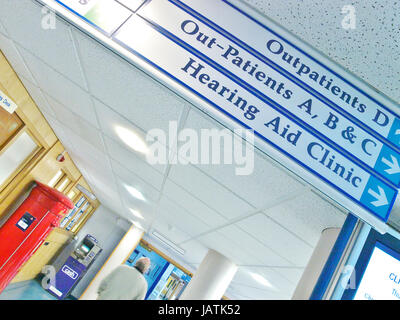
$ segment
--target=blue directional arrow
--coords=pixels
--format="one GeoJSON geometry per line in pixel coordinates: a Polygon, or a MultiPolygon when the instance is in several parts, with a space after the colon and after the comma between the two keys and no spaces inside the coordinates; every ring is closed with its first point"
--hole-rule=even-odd
{"type": "Polygon", "coordinates": [[[388,169],[384,170],[387,174],[391,175],[395,174],[400,173],[400,169],[399,164],[397,158],[392,155],[390,155],[390,160],[386,158],[382,157],[382,162],[388,166],[388,169]]]}
{"type": "Polygon", "coordinates": [[[392,149],[387,147],[386,145],[383,145],[382,149],[375,164],[374,169],[384,177],[396,185],[396,187],[400,187],[400,155],[392,149]]]}
{"type": "Polygon", "coordinates": [[[372,175],[368,181],[360,200],[361,203],[372,211],[376,214],[386,223],[388,219],[394,202],[397,195],[397,190],[395,190],[373,176],[372,175]]]}
{"type": "Polygon", "coordinates": [[[378,207],[384,206],[388,204],[388,202],[385,191],[379,186],[377,186],[378,190],[378,192],[374,191],[374,189],[373,188],[369,188],[367,191],[372,197],[376,199],[375,201],[371,201],[371,205],[378,207]]]}
{"type": "Polygon", "coordinates": [[[387,137],[389,141],[390,141],[395,145],[399,147],[400,147],[400,120],[397,118],[395,118],[389,133],[388,137],[387,137]]]}

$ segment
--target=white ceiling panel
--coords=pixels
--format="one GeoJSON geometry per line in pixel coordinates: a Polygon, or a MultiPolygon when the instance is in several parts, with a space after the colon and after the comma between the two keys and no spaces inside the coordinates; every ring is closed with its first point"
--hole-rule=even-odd
{"type": "MultiPolygon", "coordinates": [[[[153,222],[149,236],[152,237],[151,232],[155,230],[167,239],[176,244],[177,244],[183,241],[190,239],[190,234],[189,236],[186,232],[179,229],[175,226],[173,225],[163,217],[156,218],[153,222]]],[[[179,246],[183,248],[183,246],[179,245],[179,246]]]]}
{"type": "Polygon", "coordinates": [[[210,206],[223,215],[226,219],[233,219],[239,216],[254,210],[254,208],[224,187],[216,182],[197,168],[191,165],[185,165],[177,164],[172,166],[168,177],[174,182],[178,184],[194,195],[210,205],[210,206]]]}
{"type": "Polygon", "coordinates": [[[78,44],[83,63],[83,67],[86,73],[91,92],[98,98],[117,111],[142,129],[147,131],[154,128],[159,128],[167,132],[169,127],[169,121],[179,121],[180,116],[184,106],[183,100],[179,98],[168,90],[156,83],[136,68],[123,61],[110,52],[87,37],[82,35],[81,31],[74,31],[78,44]]]}
{"type": "Polygon", "coordinates": [[[285,293],[283,294],[278,292],[265,290],[247,285],[233,283],[230,289],[233,293],[232,295],[232,299],[243,300],[286,300],[290,299],[290,295],[285,293]]]}
{"type": "Polygon", "coordinates": [[[289,299],[287,295],[282,295],[275,292],[266,291],[260,289],[247,286],[239,285],[233,285],[226,291],[226,295],[231,299],[236,300],[284,300],[289,299]]]}
{"type": "Polygon", "coordinates": [[[281,275],[286,279],[292,283],[292,284],[297,286],[303,274],[305,268],[271,268],[275,271],[281,275]]]}
{"type": "MultiPolygon", "coordinates": [[[[154,202],[147,199],[147,201],[138,200],[126,191],[121,182],[119,178],[117,178],[118,182],[117,183],[117,190],[121,199],[121,201],[126,211],[132,219],[134,214],[130,211],[133,210],[140,212],[144,219],[149,225],[152,223],[153,219],[157,217],[157,202],[154,202]]],[[[143,221],[139,218],[135,218],[138,221],[143,221]]]]}
{"type": "Polygon", "coordinates": [[[54,109],[58,108],[62,109],[65,108],[69,110],[79,117],[83,118],[93,126],[97,128],[99,128],[99,126],[96,115],[94,110],[93,103],[91,103],[84,105],[80,105],[80,106],[73,104],[64,104],[64,105],[55,99],[51,96],[45,93],[46,98],[49,103],[53,108],[54,109]]]}
{"type": "Polygon", "coordinates": [[[198,198],[194,196],[187,191],[171,181],[167,180],[164,186],[163,190],[163,194],[175,202],[195,216],[207,224],[216,227],[223,224],[227,222],[227,219],[208,206],[208,204],[202,201],[198,198]]]}
{"type": "Polygon", "coordinates": [[[272,268],[258,267],[246,267],[249,271],[262,276],[264,278],[268,280],[272,285],[272,286],[271,290],[274,291],[278,292],[282,294],[287,294],[291,296],[296,287],[296,284],[294,284],[278,273],[273,269],[272,268]]]}
{"type": "Polygon", "coordinates": [[[265,245],[273,248],[277,251],[282,253],[287,259],[297,266],[305,266],[312,254],[313,248],[305,242],[291,233],[280,225],[276,223],[269,218],[262,214],[257,214],[257,215],[244,219],[236,223],[237,226],[256,237],[265,245]]]}
{"type": "Polygon", "coordinates": [[[15,71],[19,76],[27,79],[31,82],[35,84],[35,80],[33,78],[31,73],[27,67],[13,41],[6,37],[2,34],[0,34],[0,48],[6,57],[9,62],[13,67],[15,71]]]}
{"type": "Polygon", "coordinates": [[[322,232],[325,228],[332,227],[341,227],[346,219],[346,215],[341,211],[328,202],[324,200],[311,191],[305,193],[305,194],[264,211],[271,218],[304,240],[312,246],[315,246],[320,238],[322,232]]]}
{"type": "Polygon", "coordinates": [[[169,221],[171,225],[176,225],[179,229],[184,230],[192,238],[211,229],[210,225],[206,224],[195,216],[191,215],[190,213],[167,198],[164,195],[160,200],[157,210],[157,216],[161,216],[165,218],[165,220],[169,221]]]}
{"type": "Polygon", "coordinates": [[[249,253],[248,249],[242,250],[239,248],[231,241],[225,237],[217,231],[216,231],[203,235],[197,239],[207,247],[215,250],[232,260],[235,264],[240,265],[259,265],[259,260],[249,253]]]}
{"type": "Polygon", "coordinates": [[[91,99],[89,94],[60,73],[56,71],[27,51],[21,47],[17,46],[28,67],[36,80],[39,86],[45,92],[65,105],[67,105],[73,110],[81,110],[81,109],[92,105],[91,99]]]}
{"type": "Polygon", "coordinates": [[[42,8],[33,1],[29,0],[20,0],[16,1],[5,0],[1,1],[0,19],[10,37],[14,39],[17,43],[23,46],[42,60],[85,89],[86,86],[76,51],[71,36],[69,27],[66,23],[59,19],[56,20],[55,28],[48,29],[41,23],[48,21],[48,16],[42,13],[42,8]],[[11,20],[10,17],[10,12],[13,12],[11,20]],[[29,36],[26,35],[29,29],[29,36]]]}
{"type": "Polygon", "coordinates": [[[128,191],[125,187],[126,186],[134,187],[135,188],[142,193],[145,199],[146,200],[142,202],[153,204],[157,203],[160,196],[160,192],[155,188],[148,183],[133,172],[127,169],[115,160],[111,160],[113,171],[117,177],[119,181],[119,185],[122,187],[120,191],[122,196],[127,197],[127,199],[131,199],[131,198],[135,199],[128,191]]]}
{"type": "MultiPolygon", "coordinates": [[[[109,154],[113,155],[118,156],[120,162],[124,164],[128,168],[136,166],[136,165],[141,167],[141,169],[143,165],[150,167],[162,175],[166,174],[167,166],[169,165],[162,163],[156,163],[154,164],[149,162],[145,153],[139,152],[133,149],[124,143],[118,136],[117,139],[111,139],[116,137],[115,133],[111,138],[105,135],[104,138],[106,144],[109,148],[109,154]],[[133,165],[129,165],[130,162],[133,165]]],[[[136,128],[131,128],[134,130],[136,128]]],[[[136,133],[138,131],[134,131],[136,133]]]]}
{"type": "Polygon", "coordinates": [[[220,233],[232,242],[231,246],[241,250],[245,250],[255,258],[259,261],[256,265],[275,266],[292,266],[293,264],[280,255],[264,245],[251,235],[239,228],[234,225],[229,225],[231,226],[224,227],[218,230],[219,234],[220,233]]]}
{"type": "Polygon", "coordinates": [[[331,1],[309,0],[305,1],[291,0],[282,1],[270,0],[243,0],[307,42],[335,61],[392,98],[400,102],[400,58],[398,54],[400,42],[400,31],[398,22],[400,11],[398,2],[385,0],[378,1],[374,0],[331,1]],[[352,5],[354,9],[356,24],[354,29],[346,29],[342,27],[342,22],[349,13],[342,13],[342,8],[347,5],[352,5]]]}
{"type": "Polygon", "coordinates": [[[1,22],[1,19],[0,22],[0,33],[4,34],[3,35],[8,37],[8,35],[4,27],[1,22]]]}
{"type": "Polygon", "coordinates": [[[191,241],[180,244],[179,246],[185,250],[185,259],[188,263],[193,265],[198,264],[200,264],[206,255],[209,249],[198,241],[194,240],[195,241],[191,241]]]}
{"type": "Polygon", "coordinates": [[[56,115],[58,120],[63,123],[78,136],[82,137],[85,141],[89,143],[100,151],[104,153],[105,152],[104,145],[101,135],[100,131],[83,118],[70,111],[70,110],[59,103],[52,104],[52,108],[56,115]]]}
{"type": "MultiPolygon", "coordinates": [[[[220,182],[235,193],[240,195],[257,208],[264,208],[282,198],[282,194],[295,194],[303,189],[303,184],[290,177],[286,172],[274,165],[259,151],[250,146],[248,143],[242,142],[240,138],[234,138],[241,144],[243,149],[250,150],[252,154],[246,151],[248,162],[248,167],[253,169],[249,175],[238,175],[236,169],[244,165],[230,164],[222,164],[217,165],[211,164],[201,164],[197,165],[200,169],[220,182]]],[[[185,123],[184,127],[195,130],[200,135],[201,129],[216,129],[220,130],[225,128],[215,120],[197,110],[192,109],[189,114],[185,123]]],[[[221,153],[221,161],[223,157],[221,153]]]]}
{"type": "Polygon", "coordinates": [[[232,281],[232,286],[236,287],[240,286],[247,287],[259,290],[265,291],[271,295],[286,296],[286,298],[290,298],[295,288],[295,285],[270,268],[260,267],[239,267],[239,268],[232,281]],[[256,277],[259,277],[263,280],[259,281],[256,277]],[[253,275],[256,275],[254,278],[253,275]]]}
{"type": "MultiPolygon", "coordinates": [[[[152,222],[157,218],[157,208],[155,204],[148,202],[142,202],[135,199],[130,198],[126,197],[122,197],[121,201],[124,207],[125,217],[129,217],[129,219],[137,221],[141,223],[144,222],[147,224],[147,227],[150,227],[152,222]],[[131,210],[137,211],[142,215],[143,219],[134,215],[131,210]]],[[[121,188],[118,186],[118,190],[121,188]]]]}
{"type": "Polygon", "coordinates": [[[111,166],[107,155],[100,151],[95,147],[89,143],[83,138],[79,136],[72,130],[64,124],[62,124],[62,129],[65,134],[64,141],[62,136],[61,138],[61,142],[66,145],[72,145],[71,152],[74,152],[71,156],[74,162],[81,163],[86,170],[93,178],[97,178],[105,183],[115,181],[111,166]],[[68,141],[64,142],[65,138],[69,139],[68,141]]]}
{"type": "Polygon", "coordinates": [[[127,210],[122,204],[118,193],[116,189],[112,187],[112,183],[105,189],[103,184],[98,184],[98,180],[91,178],[87,178],[87,181],[90,186],[98,199],[99,199],[101,203],[109,208],[114,212],[120,215],[124,215],[127,210]]]}
{"type": "Polygon", "coordinates": [[[115,178],[113,174],[112,170],[107,161],[106,155],[103,160],[99,160],[98,156],[93,156],[93,152],[90,156],[87,151],[83,152],[81,148],[84,145],[79,145],[74,142],[74,149],[71,153],[71,156],[78,166],[81,165],[90,176],[91,180],[96,180],[98,183],[97,187],[100,188],[106,192],[113,190],[116,192],[115,178]]]}
{"type": "Polygon", "coordinates": [[[120,144],[120,142],[117,142],[111,139],[108,136],[104,136],[104,141],[106,146],[107,152],[110,156],[112,158],[118,162],[126,168],[133,172],[156,188],[160,190],[164,179],[161,169],[165,171],[166,167],[165,165],[151,165],[147,163],[143,156],[142,158],[138,152],[130,151],[120,144]]]}
{"type": "Polygon", "coordinates": [[[119,114],[114,111],[110,108],[101,102],[96,99],[93,99],[100,127],[102,132],[109,137],[116,141],[121,141],[126,147],[135,152],[134,150],[129,147],[126,143],[121,140],[120,136],[118,136],[116,129],[119,127],[132,131],[136,135],[144,142],[146,142],[146,133],[119,114]]]}
{"type": "Polygon", "coordinates": [[[60,141],[61,141],[63,145],[67,150],[68,151],[73,151],[73,145],[69,139],[69,138],[64,129],[64,125],[57,120],[57,118],[50,115],[45,115],[46,119],[48,123],[51,127],[60,141]]]}

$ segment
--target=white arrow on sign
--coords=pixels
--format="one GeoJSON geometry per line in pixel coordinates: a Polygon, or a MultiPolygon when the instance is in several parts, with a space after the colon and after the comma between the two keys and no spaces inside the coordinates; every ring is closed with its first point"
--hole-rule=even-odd
{"type": "Polygon", "coordinates": [[[382,158],[382,162],[389,166],[389,168],[385,170],[383,170],[389,174],[393,174],[400,173],[400,169],[399,164],[396,158],[392,154],[391,157],[391,161],[385,158],[382,158]]]}
{"type": "Polygon", "coordinates": [[[398,129],[395,131],[395,135],[396,135],[400,134],[400,129],[398,129]]]}
{"type": "Polygon", "coordinates": [[[376,200],[370,203],[373,205],[376,207],[377,207],[389,204],[388,203],[388,199],[387,201],[386,195],[383,189],[379,186],[378,187],[379,194],[371,189],[368,190],[368,193],[373,196],[376,200]]]}

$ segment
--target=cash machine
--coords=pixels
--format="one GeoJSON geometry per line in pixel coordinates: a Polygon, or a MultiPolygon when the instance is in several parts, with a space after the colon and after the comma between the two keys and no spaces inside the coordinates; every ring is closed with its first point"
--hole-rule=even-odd
{"type": "Polygon", "coordinates": [[[57,273],[55,275],[54,281],[50,281],[47,291],[59,299],[65,299],[76,285],[82,278],[98,256],[102,250],[97,241],[94,237],[88,234],[84,238],[76,247],[66,260],[58,269],[57,273]]]}

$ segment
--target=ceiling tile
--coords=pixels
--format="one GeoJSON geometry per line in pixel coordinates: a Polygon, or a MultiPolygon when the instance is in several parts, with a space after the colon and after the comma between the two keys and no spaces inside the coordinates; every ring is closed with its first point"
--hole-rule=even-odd
{"type": "Polygon", "coordinates": [[[225,218],[199,199],[195,197],[187,191],[171,181],[167,180],[164,186],[163,190],[163,194],[175,202],[205,223],[212,226],[214,228],[227,222],[227,219],[225,218]]]}
{"type": "Polygon", "coordinates": [[[248,250],[242,250],[238,249],[236,245],[231,241],[225,237],[217,231],[212,232],[202,236],[196,239],[208,248],[213,249],[226,257],[236,264],[239,265],[256,265],[260,262],[256,258],[249,254],[248,250]]]}
{"type": "Polygon", "coordinates": [[[198,241],[197,240],[193,240],[180,244],[179,246],[185,250],[185,254],[184,259],[190,264],[200,264],[203,260],[207,254],[209,249],[198,241]]]}
{"type": "MultiPolygon", "coordinates": [[[[292,178],[281,169],[272,164],[263,154],[246,143],[243,143],[241,139],[236,137],[235,140],[242,148],[247,150],[245,154],[246,163],[249,169],[254,168],[249,175],[237,175],[236,169],[243,167],[243,164],[236,164],[234,157],[233,164],[223,164],[223,148],[218,148],[221,152],[221,164],[199,164],[197,167],[240,196],[257,208],[263,208],[269,205],[278,199],[284,194],[293,194],[303,189],[303,185],[292,178]]],[[[200,135],[201,129],[215,129],[222,130],[224,127],[214,120],[198,111],[191,110],[184,127],[193,129],[200,135]]],[[[244,154],[240,148],[238,154],[244,154]]]]}
{"type": "Polygon", "coordinates": [[[2,2],[2,9],[0,12],[0,18],[10,38],[11,38],[52,67],[85,89],[86,87],[84,79],[68,25],[62,20],[57,18],[54,30],[43,28],[42,22],[49,16],[42,13],[42,7],[33,1],[29,0],[22,0],[14,1],[6,0],[2,2]],[[10,12],[12,12],[12,18],[10,18],[10,12]],[[29,29],[29,36],[26,35],[29,29]]]}
{"type": "Polygon", "coordinates": [[[158,128],[168,132],[169,125],[169,121],[179,121],[180,115],[184,106],[184,101],[165,88],[152,80],[142,72],[95,42],[87,36],[83,36],[80,31],[74,31],[78,42],[83,63],[83,67],[87,75],[90,90],[96,97],[141,128],[146,132],[151,129],[158,128]]]}
{"type": "Polygon", "coordinates": [[[203,222],[195,216],[190,214],[190,213],[167,198],[164,195],[160,200],[157,210],[157,215],[162,217],[172,225],[176,225],[180,229],[185,231],[191,238],[196,236],[209,230],[211,227],[203,222]]]}
{"type": "Polygon", "coordinates": [[[173,181],[206,203],[228,219],[234,219],[241,215],[251,212],[254,208],[221,185],[216,182],[194,166],[190,165],[185,165],[177,164],[172,166],[168,177],[173,181]]]}
{"type": "Polygon", "coordinates": [[[146,142],[146,134],[139,128],[104,104],[96,99],[94,99],[94,104],[98,119],[101,130],[104,134],[116,141],[120,141],[128,148],[133,152],[137,152],[125,144],[118,135],[116,129],[119,127],[130,130],[140,138],[144,142],[146,142]]]}
{"type": "Polygon", "coordinates": [[[111,160],[113,171],[118,179],[120,190],[121,196],[132,201],[140,203],[147,203],[153,206],[157,203],[160,195],[159,190],[153,187],[134,173],[130,171],[124,167],[114,160],[111,160]],[[142,193],[145,199],[144,201],[137,199],[128,192],[126,186],[132,187],[136,189],[142,193]]]}
{"type": "Polygon", "coordinates": [[[126,209],[122,206],[120,198],[118,193],[115,188],[110,188],[110,186],[108,186],[106,190],[103,185],[101,185],[97,184],[98,180],[91,178],[87,178],[87,182],[91,187],[95,195],[100,201],[101,203],[111,209],[116,213],[119,215],[123,215],[124,211],[126,211],[126,209]]]}
{"type": "Polygon", "coordinates": [[[27,65],[37,82],[40,88],[49,95],[51,96],[64,105],[68,106],[72,110],[77,111],[81,114],[87,115],[84,108],[89,108],[93,105],[89,94],[65,77],[45,64],[20,46],[17,46],[27,65]]]}
{"type": "MultiPolygon", "coordinates": [[[[267,247],[260,242],[249,234],[234,225],[229,225],[231,226],[224,227],[218,230],[219,234],[220,233],[232,242],[232,246],[236,246],[238,250],[246,250],[250,254],[257,260],[258,260],[257,265],[274,266],[290,266],[293,264],[281,256],[276,252],[267,247]]],[[[245,264],[249,265],[252,263],[247,263],[245,264]]]]}
{"type": "Polygon", "coordinates": [[[136,174],[154,187],[160,190],[163,182],[164,177],[162,171],[165,171],[166,167],[165,165],[151,165],[147,163],[144,156],[140,156],[140,154],[134,151],[130,151],[121,145],[120,142],[117,142],[111,139],[107,136],[104,136],[104,139],[107,151],[111,158],[112,158],[118,162],[123,166],[136,174]]]}
{"type": "Polygon", "coordinates": [[[258,10],[324,54],[360,78],[369,83],[373,87],[400,102],[400,64],[398,52],[400,35],[399,24],[399,5],[397,1],[356,0],[350,2],[342,1],[329,1],[311,0],[305,1],[289,0],[282,2],[271,0],[243,0],[258,10]],[[348,4],[354,7],[356,18],[356,25],[354,29],[349,29],[342,27],[341,22],[349,16],[347,10],[343,10],[348,4]]]}
{"type": "Polygon", "coordinates": [[[263,267],[239,267],[239,268],[232,281],[231,285],[236,289],[240,286],[243,287],[243,291],[247,293],[247,295],[251,294],[251,298],[258,299],[257,296],[254,296],[254,290],[252,293],[252,290],[248,291],[245,289],[255,289],[256,291],[261,290],[260,294],[264,295],[268,295],[268,297],[278,297],[274,299],[289,299],[294,291],[295,287],[293,284],[272,269],[263,267]],[[252,277],[252,274],[264,279],[263,282],[258,281],[257,278],[252,277]]]}
{"type": "Polygon", "coordinates": [[[23,77],[35,84],[35,80],[33,78],[31,73],[24,62],[22,57],[18,51],[17,47],[14,45],[13,41],[4,36],[5,35],[0,34],[0,49],[3,53],[14,70],[20,78],[23,77]]]}
{"type": "Polygon", "coordinates": [[[144,218],[145,222],[150,222],[156,218],[157,207],[157,203],[152,201],[142,201],[135,198],[130,195],[120,183],[119,183],[117,187],[121,197],[122,204],[124,205],[125,211],[129,213],[132,219],[131,209],[140,212],[144,218]]]}
{"type": "Polygon", "coordinates": [[[293,285],[297,286],[304,272],[305,268],[271,268],[275,271],[281,275],[286,279],[292,283],[293,285]]]}
{"type": "Polygon", "coordinates": [[[252,287],[248,285],[242,284],[231,283],[231,285],[227,291],[228,292],[232,292],[232,299],[243,300],[289,300],[290,296],[285,293],[283,294],[272,291],[264,290],[256,287],[252,287]]]}
{"type": "Polygon", "coordinates": [[[260,275],[269,281],[272,285],[272,290],[278,292],[282,294],[288,294],[290,298],[291,297],[293,292],[294,292],[296,285],[289,281],[279,273],[277,273],[274,269],[270,268],[260,267],[248,267],[250,268],[245,268],[254,273],[260,275]]]}
{"type": "MultiPolygon", "coordinates": [[[[190,239],[190,235],[176,227],[168,221],[163,218],[165,217],[157,217],[153,222],[152,227],[152,231],[154,230],[156,231],[169,240],[174,243],[177,244],[183,241],[190,239]]],[[[150,232],[149,237],[153,237],[150,232]]],[[[183,248],[180,244],[179,246],[183,248]]]]}
{"type": "MultiPolygon", "coordinates": [[[[75,134],[79,136],[84,140],[89,143],[100,151],[105,153],[104,145],[102,140],[101,133],[98,129],[93,126],[83,118],[80,117],[61,104],[52,102],[52,107],[59,121],[72,130],[75,134]]],[[[53,99],[49,101],[54,101],[53,99]]]]}
{"type": "Polygon", "coordinates": [[[264,211],[266,215],[270,217],[281,225],[295,234],[314,247],[317,243],[323,230],[330,227],[341,227],[346,219],[345,213],[341,211],[325,200],[321,198],[313,192],[309,191],[301,196],[264,211]]]}
{"type": "Polygon", "coordinates": [[[76,115],[82,118],[93,126],[97,128],[99,128],[99,126],[94,109],[93,104],[90,102],[89,104],[83,105],[78,106],[74,104],[63,104],[58,101],[51,96],[45,93],[45,95],[49,103],[54,109],[60,106],[61,110],[63,106],[65,108],[66,108],[72,112],[76,115]]]}
{"type": "Polygon", "coordinates": [[[4,34],[3,35],[8,37],[8,35],[4,27],[1,22],[1,19],[0,22],[0,33],[4,34]]]}
{"type": "Polygon", "coordinates": [[[86,139],[79,136],[72,130],[70,126],[60,122],[58,122],[62,127],[64,133],[64,137],[68,139],[68,141],[61,140],[62,144],[71,145],[74,152],[74,157],[72,157],[73,160],[80,161],[84,164],[87,171],[97,172],[99,176],[103,175],[105,179],[110,178],[110,173],[112,179],[112,172],[108,156],[90,143],[86,139]]]}
{"type": "Polygon", "coordinates": [[[248,233],[250,233],[265,245],[275,249],[273,250],[279,252],[282,256],[297,266],[305,267],[312,253],[313,248],[287,230],[264,215],[262,214],[258,214],[242,220],[235,224],[248,233]]]}
{"type": "Polygon", "coordinates": [[[60,123],[55,116],[48,115],[47,114],[46,119],[52,129],[55,133],[57,137],[62,143],[67,150],[68,151],[72,151],[74,150],[73,145],[69,139],[68,136],[65,131],[64,128],[63,124],[60,123]]]}

